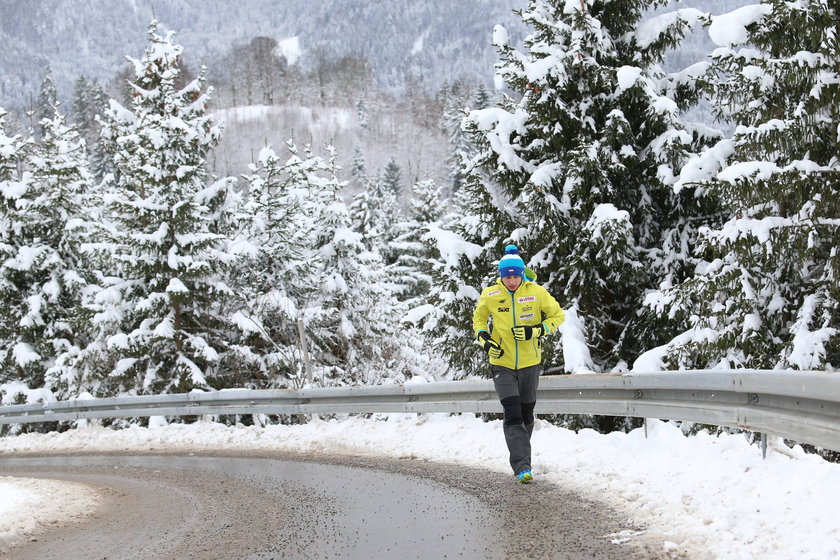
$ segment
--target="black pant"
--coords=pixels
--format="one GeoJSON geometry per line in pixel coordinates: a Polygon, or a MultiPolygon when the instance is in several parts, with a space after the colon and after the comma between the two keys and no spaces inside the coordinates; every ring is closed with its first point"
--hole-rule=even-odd
{"type": "Polygon", "coordinates": [[[530,439],[534,424],[534,409],[536,401],[536,393],[541,372],[540,364],[517,370],[514,370],[500,366],[492,365],[491,369],[495,388],[504,410],[503,430],[510,455],[510,463],[515,475],[531,467],[531,448],[530,439]]]}

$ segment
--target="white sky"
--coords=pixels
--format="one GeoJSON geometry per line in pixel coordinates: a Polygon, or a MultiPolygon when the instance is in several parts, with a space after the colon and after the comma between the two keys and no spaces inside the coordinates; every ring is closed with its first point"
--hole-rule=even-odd
{"type": "MultiPolygon", "coordinates": [[[[587,429],[578,434],[538,421],[533,437],[534,468],[537,479],[572,487],[649,526],[649,534],[661,534],[663,550],[673,551],[674,558],[710,559],[817,560],[840,558],[840,517],[835,512],[840,499],[840,464],[829,463],[798,448],[789,449],[772,438],[765,461],[757,447],[748,445],[745,435],[701,435],[686,437],[675,424],[650,420],[647,439],[643,430],[603,435],[587,429]]],[[[290,451],[413,456],[440,462],[466,464],[496,471],[516,485],[508,464],[500,420],[485,423],[471,415],[450,416],[443,414],[406,415],[390,414],[368,420],[356,418],[327,422],[316,420],[304,426],[230,427],[210,422],[115,431],[93,426],[64,432],[0,438],[0,456],[17,452],[100,451],[132,449],[189,450],[273,449],[290,451]]],[[[15,524],[15,519],[43,516],[39,500],[52,490],[29,481],[0,477],[0,542],[33,531],[32,525],[15,524]]],[[[69,495],[87,497],[74,509],[77,498],[68,500],[65,516],[94,511],[96,499],[73,487],[69,495]]]]}

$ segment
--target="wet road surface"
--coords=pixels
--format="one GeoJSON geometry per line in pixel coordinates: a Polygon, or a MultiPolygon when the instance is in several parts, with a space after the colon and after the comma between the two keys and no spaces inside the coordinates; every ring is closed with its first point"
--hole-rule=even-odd
{"type": "Polygon", "coordinates": [[[31,457],[0,457],[0,475],[52,478],[88,484],[102,492],[103,506],[85,522],[52,528],[32,541],[1,552],[0,557],[28,560],[88,558],[126,559],[299,558],[500,559],[526,558],[582,560],[624,560],[665,558],[661,540],[608,508],[540,479],[526,486],[501,473],[408,459],[260,453],[250,456],[240,451],[230,455],[118,455],[31,457]],[[628,540],[615,535],[636,535],[628,540]]]}

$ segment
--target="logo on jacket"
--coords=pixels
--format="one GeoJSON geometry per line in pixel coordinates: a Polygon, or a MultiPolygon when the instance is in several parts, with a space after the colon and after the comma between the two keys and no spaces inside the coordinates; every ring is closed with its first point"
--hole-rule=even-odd
{"type": "Polygon", "coordinates": [[[525,302],[532,302],[536,301],[536,296],[523,296],[525,297],[521,297],[516,300],[520,303],[525,302]]]}
{"type": "Polygon", "coordinates": [[[510,308],[508,307],[499,307],[498,310],[498,312],[502,313],[506,313],[510,311],[510,308]]]}
{"type": "Polygon", "coordinates": [[[520,315],[519,318],[520,321],[524,321],[532,319],[534,316],[533,312],[528,314],[520,315]]]}
{"type": "Polygon", "coordinates": [[[486,295],[486,297],[490,297],[498,294],[502,291],[500,289],[496,289],[496,290],[489,292],[486,295]]]}

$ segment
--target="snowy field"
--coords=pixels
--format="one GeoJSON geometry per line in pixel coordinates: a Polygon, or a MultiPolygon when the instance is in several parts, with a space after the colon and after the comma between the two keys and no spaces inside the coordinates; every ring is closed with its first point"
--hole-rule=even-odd
{"type": "MultiPolygon", "coordinates": [[[[578,434],[538,420],[533,439],[536,481],[544,480],[582,490],[590,496],[647,525],[650,535],[662,535],[662,547],[675,558],[709,559],[816,560],[840,558],[840,519],[835,512],[840,500],[840,467],[771,439],[765,461],[756,446],[750,446],[743,435],[700,435],[687,437],[673,424],[650,420],[647,439],[643,430],[602,435],[588,429],[578,434]]],[[[245,449],[340,453],[421,458],[493,469],[516,484],[508,471],[501,421],[484,422],[471,415],[391,415],[371,419],[315,420],[303,426],[229,427],[211,422],[113,430],[90,426],[63,433],[37,434],[0,438],[0,456],[21,452],[161,450],[202,451],[245,449]]],[[[48,523],[55,523],[56,511],[43,510],[44,496],[57,489],[27,481],[0,476],[0,534],[4,539],[33,528],[18,521],[33,516],[49,516],[48,523]]],[[[95,500],[90,495],[76,508],[67,508],[64,515],[79,515],[95,508],[95,500]]],[[[70,488],[68,501],[80,491],[70,488]]],[[[539,483],[526,490],[539,492],[539,483]]]]}

